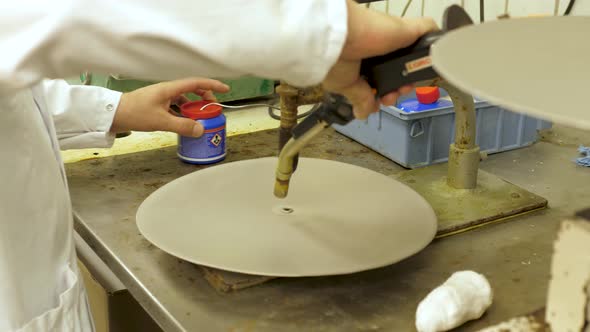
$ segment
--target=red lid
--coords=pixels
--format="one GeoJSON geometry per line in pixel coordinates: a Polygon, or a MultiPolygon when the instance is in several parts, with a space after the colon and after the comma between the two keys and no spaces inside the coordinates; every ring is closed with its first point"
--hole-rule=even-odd
{"type": "Polygon", "coordinates": [[[416,95],[419,102],[423,104],[431,104],[437,102],[440,97],[440,92],[438,87],[418,87],[414,90],[416,90],[416,95]]]}
{"type": "Polygon", "coordinates": [[[190,102],[184,104],[180,107],[182,115],[186,117],[194,120],[201,119],[208,119],[216,117],[222,114],[222,107],[218,105],[210,105],[201,110],[202,107],[209,104],[213,102],[211,101],[198,100],[200,101],[196,101],[190,102]]]}

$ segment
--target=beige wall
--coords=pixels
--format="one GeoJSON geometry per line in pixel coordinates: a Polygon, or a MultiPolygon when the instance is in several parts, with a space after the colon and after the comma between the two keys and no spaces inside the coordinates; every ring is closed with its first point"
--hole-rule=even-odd
{"type": "MultiPolygon", "coordinates": [[[[445,8],[452,4],[459,4],[463,3],[466,10],[474,20],[479,21],[479,0],[466,0],[462,1],[458,0],[413,0],[407,12],[406,16],[411,17],[417,17],[421,15],[422,9],[422,3],[424,3],[424,15],[434,17],[440,26],[442,14],[445,8]]],[[[508,13],[512,16],[521,16],[545,14],[552,15],[555,7],[555,0],[508,0],[508,13]]],[[[485,0],[485,20],[494,20],[499,15],[504,14],[505,0],[485,0]]],[[[572,13],[576,15],[590,15],[590,0],[576,0],[572,13]]],[[[408,0],[388,0],[389,4],[388,8],[391,15],[400,15],[407,1],[408,0]]],[[[386,10],[385,0],[371,4],[371,8],[382,11],[386,10]]],[[[560,16],[565,10],[569,0],[559,0],[559,10],[560,16]]]]}

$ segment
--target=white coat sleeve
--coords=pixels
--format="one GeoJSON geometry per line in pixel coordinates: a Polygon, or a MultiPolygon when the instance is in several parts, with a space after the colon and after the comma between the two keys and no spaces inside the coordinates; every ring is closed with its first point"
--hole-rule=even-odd
{"type": "Polygon", "coordinates": [[[34,89],[41,92],[44,98],[44,105],[52,116],[61,150],[80,148],[92,148],[109,147],[114,143],[115,135],[109,131],[122,94],[105,88],[89,86],[71,85],[62,80],[44,80],[34,89]]]}
{"type": "Polygon", "coordinates": [[[345,0],[124,0],[17,0],[0,2],[0,60],[0,92],[32,85],[44,78],[64,78],[88,70],[104,74],[113,73],[148,80],[165,80],[191,76],[223,78],[252,75],[274,79],[283,79],[296,86],[307,86],[321,82],[338,58],[346,39],[347,27],[347,10],[345,0]]]}

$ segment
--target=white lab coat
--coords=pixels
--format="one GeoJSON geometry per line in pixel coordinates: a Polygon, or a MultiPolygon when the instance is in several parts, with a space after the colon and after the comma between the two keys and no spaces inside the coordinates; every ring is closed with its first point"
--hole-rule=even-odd
{"type": "Polygon", "coordinates": [[[72,212],[59,148],[110,146],[114,137],[108,133],[120,97],[118,93],[95,87],[69,87],[62,81],[41,80],[76,75],[83,70],[121,74],[138,78],[161,80],[191,76],[226,77],[248,74],[284,80],[303,86],[319,83],[336,60],[346,39],[347,14],[344,0],[125,0],[52,0],[0,1],[0,143],[2,184],[0,188],[0,331],[92,331],[93,327],[82,283],[77,269],[73,243],[72,212]]]}

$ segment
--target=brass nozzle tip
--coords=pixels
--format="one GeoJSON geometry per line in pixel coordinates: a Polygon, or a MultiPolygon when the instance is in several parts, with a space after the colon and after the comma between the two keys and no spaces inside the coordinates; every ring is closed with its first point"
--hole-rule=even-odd
{"type": "Polygon", "coordinates": [[[284,180],[276,179],[274,189],[274,193],[275,197],[280,198],[284,198],[287,196],[289,188],[289,180],[284,180]]]}

